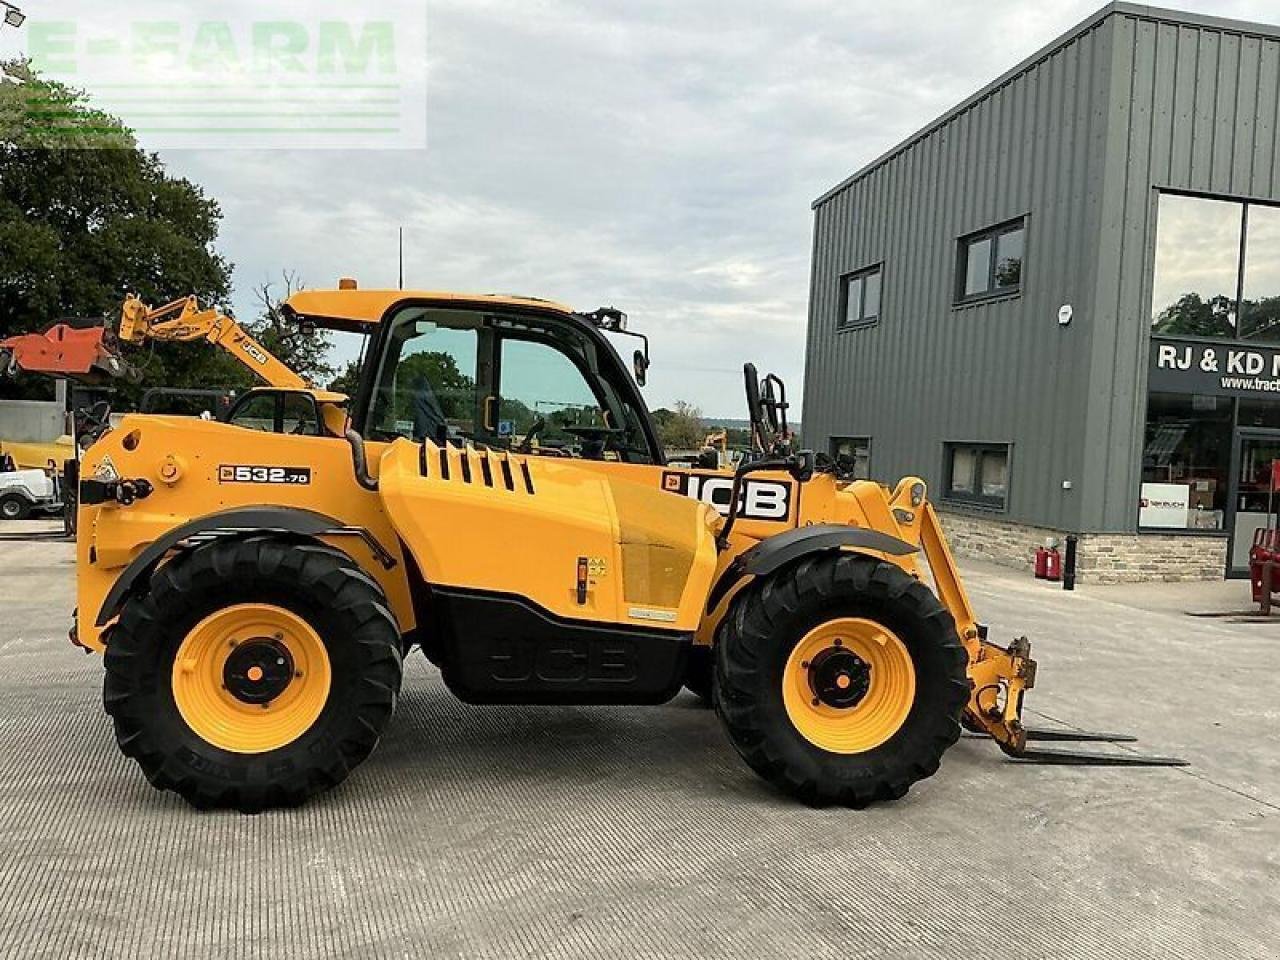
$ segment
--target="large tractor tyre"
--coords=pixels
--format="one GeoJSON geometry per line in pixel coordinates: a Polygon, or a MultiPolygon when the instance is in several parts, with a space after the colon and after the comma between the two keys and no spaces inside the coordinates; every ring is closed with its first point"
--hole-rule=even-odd
{"type": "Polygon", "coordinates": [[[968,698],[967,659],[952,618],[927,587],[892,564],[864,556],[840,554],[807,559],[757,582],[738,596],[721,626],[716,647],[716,708],[736,749],[758,774],[784,791],[816,806],[835,804],[857,807],[902,797],[914,783],[935,773],[946,750],[960,737],[960,717],[968,698]]]}
{"type": "Polygon", "coordinates": [[[702,701],[704,705],[711,706],[713,693],[714,653],[712,648],[707,646],[692,646],[688,652],[684,686],[702,701]]]}
{"type": "Polygon", "coordinates": [[[137,762],[155,788],[174,790],[198,808],[234,808],[249,814],[270,807],[295,805],[341,782],[372,751],[394,711],[402,674],[400,635],[380,587],[342,553],[322,545],[304,545],[264,536],[208,544],[163,565],[151,579],[149,593],[129,599],[107,641],[104,701],[122,751],[137,762]]]}
{"type": "Polygon", "coordinates": [[[9,520],[23,520],[29,517],[31,510],[31,504],[26,498],[18,494],[8,494],[0,497],[0,519],[9,520]]]}

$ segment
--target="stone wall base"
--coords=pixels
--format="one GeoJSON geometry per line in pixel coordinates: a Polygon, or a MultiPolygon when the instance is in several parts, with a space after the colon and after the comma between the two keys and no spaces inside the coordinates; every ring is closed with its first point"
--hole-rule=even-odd
{"type": "MultiPolygon", "coordinates": [[[[1186,536],[1155,534],[1105,534],[1080,534],[1077,558],[1077,582],[1094,584],[1160,581],[1207,581],[1223,579],[1227,556],[1227,536],[1186,536]]],[[[1058,540],[1060,550],[1064,549],[1066,532],[973,515],[939,511],[943,527],[956,556],[985,560],[1028,571],[1032,570],[1035,550],[1050,538],[1058,540]]]]}

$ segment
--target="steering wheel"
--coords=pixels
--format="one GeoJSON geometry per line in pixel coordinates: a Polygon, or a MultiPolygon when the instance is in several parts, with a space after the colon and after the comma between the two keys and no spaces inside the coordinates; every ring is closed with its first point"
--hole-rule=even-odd
{"type": "Polygon", "coordinates": [[[597,426],[580,426],[572,425],[563,427],[562,431],[585,441],[595,439],[604,440],[611,436],[622,435],[625,431],[620,428],[597,426]]]}
{"type": "Polygon", "coordinates": [[[533,449],[532,443],[536,437],[546,426],[546,421],[544,417],[538,416],[534,421],[526,433],[524,438],[516,448],[516,452],[524,454],[532,453],[533,449]]]}
{"type": "Polygon", "coordinates": [[[582,445],[582,458],[589,460],[599,460],[603,457],[608,440],[612,437],[625,435],[625,430],[619,428],[596,426],[566,426],[561,429],[566,433],[580,440],[582,445]]]}

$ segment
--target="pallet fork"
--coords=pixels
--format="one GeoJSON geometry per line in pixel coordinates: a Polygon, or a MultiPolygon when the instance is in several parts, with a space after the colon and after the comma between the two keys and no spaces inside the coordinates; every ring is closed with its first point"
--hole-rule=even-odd
{"type": "Polygon", "coordinates": [[[1132,744],[1138,738],[1124,734],[1027,727],[1021,721],[1024,693],[1035,686],[1036,663],[1031,657],[1031,643],[1024,637],[1015,639],[1006,649],[988,640],[986,627],[978,623],[932,504],[925,503],[920,518],[920,539],[940,598],[952,614],[970,659],[971,694],[962,723],[971,736],[992,739],[1011,760],[1022,764],[1155,767],[1186,766],[1188,761],[1173,757],[1126,752],[1109,753],[1027,746],[1039,742],[1132,744]]]}

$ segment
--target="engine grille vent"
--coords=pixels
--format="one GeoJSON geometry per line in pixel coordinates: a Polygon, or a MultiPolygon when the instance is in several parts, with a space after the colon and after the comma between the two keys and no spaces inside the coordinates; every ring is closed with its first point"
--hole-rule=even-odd
{"type": "Polygon", "coordinates": [[[536,492],[528,461],[522,457],[514,457],[504,451],[477,448],[469,444],[462,448],[450,446],[438,447],[430,443],[423,443],[420,452],[420,472],[423,477],[433,477],[439,480],[477,485],[532,495],[536,492]]]}

